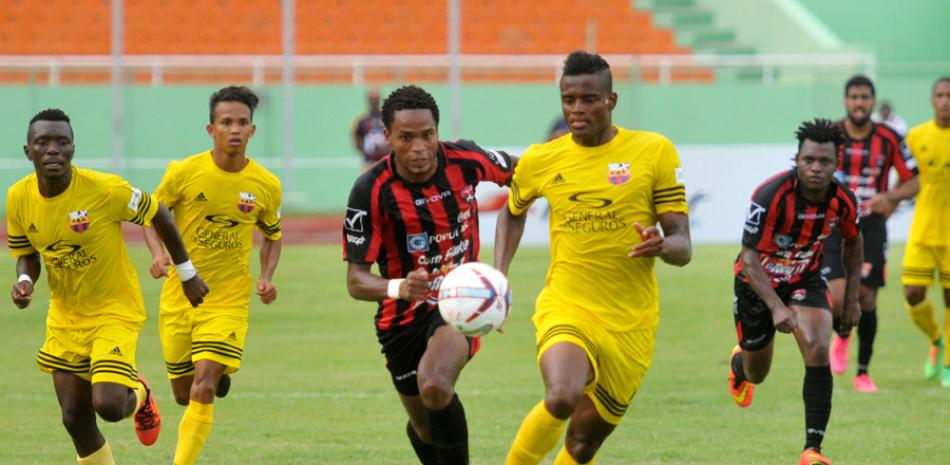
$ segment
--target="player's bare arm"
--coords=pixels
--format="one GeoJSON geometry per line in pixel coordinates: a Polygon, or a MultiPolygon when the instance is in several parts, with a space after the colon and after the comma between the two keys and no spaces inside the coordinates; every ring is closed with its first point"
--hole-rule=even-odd
{"type": "Polygon", "coordinates": [[[900,201],[907,200],[917,195],[919,191],[919,180],[917,176],[911,178],[901,182],[895,186],[892,190],[874,195],[868,202],[868,206],[871,212],[881,214],[889,217],[897,207],[900,201]]]}
{"type": "Polygon", "coordinates": [[[156,279],[168,276],[167,267],[173,264],[171,258],[167,253],[156,231],[152,228],[145,227],[143,230],[144,239],[152,257],[152,261],[149,270],[151,276],[156,279]]]}
{"type": "Polygon", "coordinates": [[[740,255],[743,272],[746,276],[751,287],[767,306],[772,314],[773,318],[773,324],[778,332],[790,333],[797,329],[798,324],[796,315],[782,301],[771,286],[769,277],[760,262],[760,253],[752,248],[743,246],[740,255]]]}
{"type": "Polygon", "coordinates": [[[859,292],[861,285],[861,269],[863,261],[863,237],[860,233],[853,238],[844,240],[842,257],[846,275],[846,280],[844,312],[841,316],[841,331],[846,334],[849,334],[852,328],[856,326],[861,316],[861,312],[859,300],[859,292]]]}
{"type": "MultiPolygon", "coordinates": [[[[159,204],[158,209],[152,220],[153,226],[176,266],[190,264],[190,260],[172,216],[164,205],[159,204]]],[[[192,266],[190,270],[194,276],[182,276],[182,285],[183,291],[192,306],[196,307],[202,303],[204,297],[209,291],[208,287],[192,266]]]]}
{"type": "Polygon", "coordinates": [[[41,267],[38,253],[34,252],[35,253],[23,256],[18,258],[16,266],[16,274],[18,277],[18,281],[13,287],[11,296],[16,307],[22,309],[27,307],[31,301],[34,288],[33,283],[39,278],[41,267]],[[29,280],[24,278],[29,276],[29,280]]]}
{"type": "Polygon", "coordinates": [[[659,215],[659,222],[664,234],[660,234],[660,230],[655,226],[644,227],[636,221],[633,226],[641,238],[641,242],[632,248],[628,254],[629,258],[646,257],[659,257],[666,263],[677,266],[685,266],[691,259],[691,241],[690,237],[688,215],[675,212],[669,212],[659,215]]]}
{"type": "Polygon", "coordinates": [[[510,264],[516,252],[523,234],[527,217],[526,213],[517,216],[512,213],[506,204],[501,210],[496,221],[496,229],[494,251],[494,267],[507,276],[510,264]]]}
{"type": "Polygon", "coordinates": [[[398,299],[413,301],[422,299],[428,291],[428,273],[422,269],[417,269],[409,272],[403,280],[391,280],[371,273],[371,264],[354,263],[349,262],[347,266],[347,289],[351,297],[359,300],[374,301],[380,301],[391,296],[389,290],[391,281],[398,281],[398,299]]]}
{"type": "Polygon", "coordinates": [[[272,240],[265,238],[261,247],[260,254],[261,272],[256,287],[256,293],[264,304],[271,304],[277,297],[277,289],[272,280],[281,253],[282,243],[282,239],[272,240]]]}

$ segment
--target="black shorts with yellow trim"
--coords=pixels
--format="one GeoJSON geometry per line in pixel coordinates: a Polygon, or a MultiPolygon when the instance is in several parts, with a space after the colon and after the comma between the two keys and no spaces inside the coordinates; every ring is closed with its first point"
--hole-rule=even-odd
{"type": "Polygon", "coordinates": [[[223,312],[217,309],[204,309],[202,307],[172,312],[161,311],[159,318],[159,330],[168,377],[172,379],[194,375],[195,363],[201,360],[210,360],[225,366],[225,374],[235,373],[240,369],[248,327],[247,311],[223,312]]]}
{"type": "Polygon", "coordinates": [[[84,328],[71,329],[48,327],[45,341],[37,356],[37,363],[40,370],[47,373],[64,372],[73,374],[93,384],[107,382],[119,384],[134,389],[138,387],[139,383],[135,360],[137,340],[141,324],[113,321],[107,321],[100,325],[84,328]]]}
{"type": "Polygon", "coordinates": [[[599,415],[607,422],[616,425],[620,423],[630,405],[651,363],[655,344],[656,328],[641,329],[621,332],[608,331],[595,320],[576,311],[562,306],[543,308],[540,304],[533,320],[536,327],[537,359],[539,363],[545,352],[551,347],[560,343],[574,344],[586,352],[594,373],[593,379],[585,388],[585,392],[592,401],[599,415]]]}

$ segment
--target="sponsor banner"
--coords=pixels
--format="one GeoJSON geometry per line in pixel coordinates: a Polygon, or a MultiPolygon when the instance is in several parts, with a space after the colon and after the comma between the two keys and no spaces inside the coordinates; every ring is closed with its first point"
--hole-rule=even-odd
{"type": "MultiPolygon", "coordinates": [[[[677,148],[684,168],[677,176],[685,177],[687,199],[689,204],[692,241],[697,244],[712,243],[739,244],[744,227],[749,227],[750,201],[753,189],[773,175],[792,166],[796,143],[785,145],[745,145],[681,146],[677,148]]],[[[479,219],[481,242],[487,246],[494,242],[495,222],[499,208],[504,205],[508,190],[489,183],[481,183],[476,192],[480,210],[479,219]]],[[[549,243],[548,228],[548,204],[542,199],[538,199],[529,210],[522,245],[545,245],[549,243]]],[[[911,204],[904,201],[887,222],[889,240],[905,241],[908,236],[913,209],[911,204]]],[[[524,148],[502,148],[512,155],[519,156],[524,148]]],[[[892,187],[896,175],[892,172],[892,187]]]]}

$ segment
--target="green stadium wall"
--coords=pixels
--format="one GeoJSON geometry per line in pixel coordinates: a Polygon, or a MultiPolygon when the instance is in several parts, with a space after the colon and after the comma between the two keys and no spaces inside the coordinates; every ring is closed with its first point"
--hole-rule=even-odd
{"type": "MultiPolygon", "coordinates": [[[[816,116],[842,117],[842,87],[846,73],[814,82],[768,86],[756,81],[722,78],[714,84],[681,84],[666,86],[652,84],[616,83],[619,101],[614,120],[622,126],[662,132],[677,144],[699,145],[789,143],[799,121],[816,116]]],[[[295,89],[294,142],[300,163],[294,170],[292,190],[286,186],[285,211],[292,213],[339,212],[361,167],[348,135],[355,116],[364,110],[364,89],[357,86],[302,86],[295,89]]],[[[124,90],[124,158],[129,165],[120,173],[140,188],[151,190],[157,185],[166,161],[209,149],[207,99],[215,86],[131,86],[124,90]]],[[[0,99],[5,103],[0,113],[0,182],[7,186],[33,169],[21,154],[29,116],[46,107],[60,107],[70,114],[76,134],[76,165],[108,170],[112,147],[111,87],[105,86],[0,86],[0,99]]],[[[520,148],[542,140],[560,109],[554,84],[481,84],[462,87],[462,136],[486,146],[520,148]]],[[[262,102],[254,117],[258,128],[248,152],[289,182],[282,169],[281,87],[260,87],[262,102]]],[[[911,125],[932,117],[928,95],[932,76],[879,78],[879,95],[889,97],[911,125]]],[[[426,85],[441,104],[443,138],[450,136],[448,88],[444,85],[426,85]]],[[[391,87],[381,89],[385,96],[391,87]]]]}

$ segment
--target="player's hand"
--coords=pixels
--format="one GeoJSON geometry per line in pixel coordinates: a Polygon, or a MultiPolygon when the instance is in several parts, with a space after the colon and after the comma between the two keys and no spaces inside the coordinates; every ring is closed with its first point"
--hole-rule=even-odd
{"type": "Polygon", "coordinates": [[[648,257],[654,257],[659,256],[662,251],[664,239],[655,225],[645,228],[637,222],[633,222],[633,226],[640,235],[642,241],[634,246],[628,254],[629,258],[648,257]]]}
{"type": "Polygon", "coordinates": [[[400,284],[399,295],[401,299],[412,301],[422,300],[428,292],[429,288],[428,279],[430,274],[425,270],[420,268],[409,272],[404,281],[400,284]]]}
{"type": "Polygon", "coordinates": [[[161,254],[163,255],[153,258],[149,271],[152,277],[156,279],[168,276],[168,266],[173,265],[172,259],[167,254],[161,254]]]}
{"type": "Polygon", "coordinates": [[[781,306],[772,310],[773,324],[777,331],[784,333],[793,333],[798,327],[797,317],[794,312],[784,305],[781,306]]]}
{"type": "Polygon", "coordinates": [[[204,296],[208,295],[209,289],[207,285],[200,276],[196,274],[195,276],[188,280],[182,282],[182,288],[185,295],[193,307],[198,307],[203,301],[204,296]]]}
{"type": "Polygon", "coordinates": [[[888,199],[886,193],[877,193],[868,202],[867,206],[872,213],[876,213],[888,217],[893,213],[897,206],[895,203],[888,199]]]}
{"type": "Polygon", "coordinates": [[[32,299],[33,287],[33,283],[25,280],[19,282],[14,285],[11,293],[13,302],[17,308],[22,309],[26,308],[30,303],[32,299]]]}
{"type": "Polygon", "coordinates": [[[256,287],[256,293],[264,304],[271,304],[277,297],[277,288],[271,281],[262,277],[258,281],[256,287]]]}
{"type": "Polygon", "coordinates": [[[857,325],[861,317],[861,311],[859,302],[856,299],[852,301],[846,302],[843,313],[840,320],[840,334],[849,335],[854,327],[857,325]]]}

